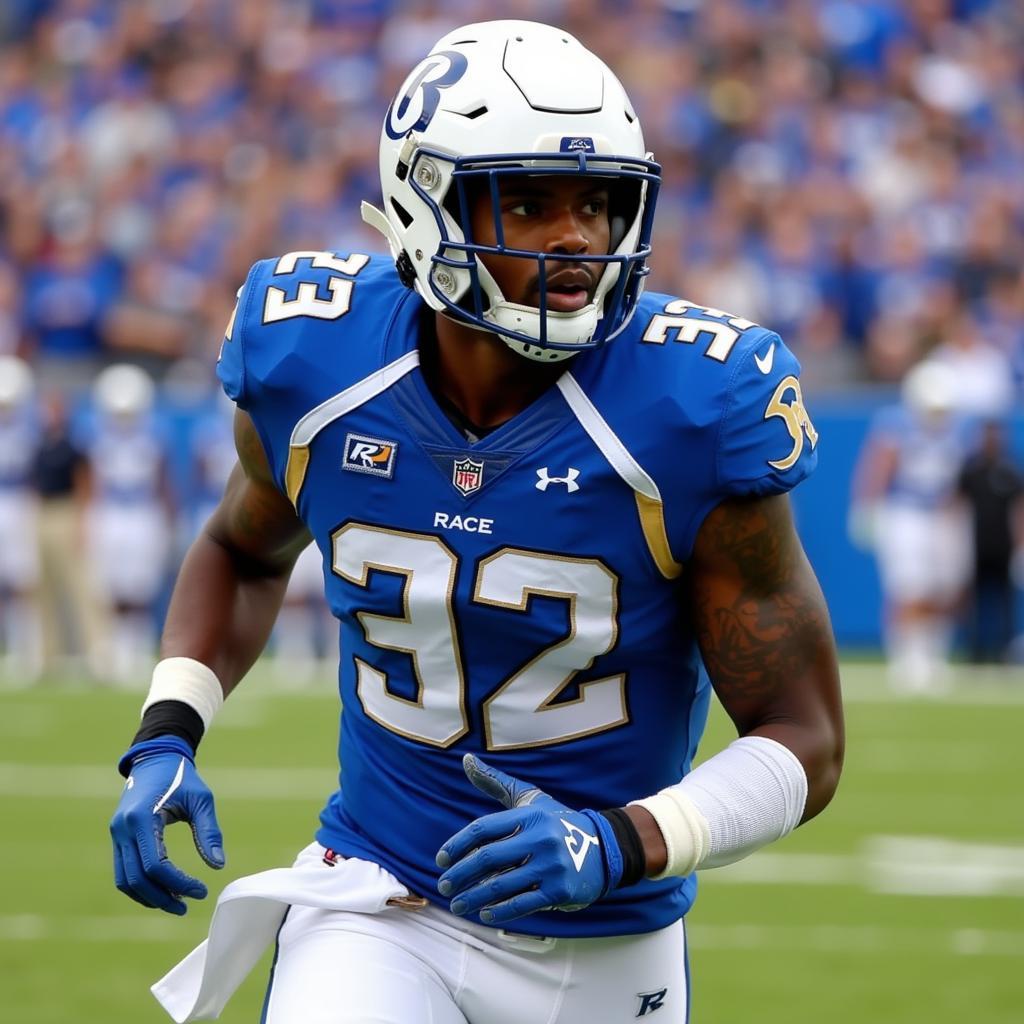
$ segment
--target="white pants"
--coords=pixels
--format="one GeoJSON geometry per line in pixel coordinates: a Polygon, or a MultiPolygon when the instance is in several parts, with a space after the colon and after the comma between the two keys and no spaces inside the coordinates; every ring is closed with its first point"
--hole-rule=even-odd
{"type": "Polygon", "coordinates": [[[659,1009],[657,1024],[685,1024],[687,995],[684,929],[681,922],[657,932],[623,938],[585,939],[538,939],[466,923],[435,907],[417,911],[388,908],[375,916],[292,906],[280,933],[277,957],[265,1005],[265,1024],[544,1024],[625,1024],[659,1009]]]}
{"type": "Polygon", "coordinates": [[[37,506],[35,497],[28,490],[14,489],[0,489],[0,590],[9,589],[19,592],[31,591],[38,581],[38,547],[36,514],[37,506]]]}
{"type": "Polygon", "coordinates": [[[142,607],[150,605],[157,597],[163,583],[170,546],[170,527],[162,507],[156,503],[121,504],[99,503],[88,511],[87,532],[94,578],[103,595],[111,602],[122,602],[142,607]]]}
{"type": "Polygon", "coordinates": [[[652,1024],[687,1024],[688,980],[684,926],[681,921],[653,933],[611,938],[554,939],[525,936],[469,923],[433,906],[415,910],[401,906],[407,891],[386,871],[361,860],[341,861],[332,868],[322,861],[323,848],[313,844],[301,853],[294,867],[233,882],[219,899],[209,940],[152,989],[176,1021],[215,1017],[242,975],[239,950],[250,965],[259,949],[253,935],[272,918],[265,913],[269,899],[287,899],[290,905],[278,932],[277,948],[261,1024],[624,1024],[655,1014],[652,1024]]]}
{"type": "Polygon", "coordinates": [[[972,559],[969,526],[961,508],[923,509],[891,501],[878,510],[877,552],[883,589],[888,598],[897,604],[925,600],[953,601],[970,579],[972,559]]]}

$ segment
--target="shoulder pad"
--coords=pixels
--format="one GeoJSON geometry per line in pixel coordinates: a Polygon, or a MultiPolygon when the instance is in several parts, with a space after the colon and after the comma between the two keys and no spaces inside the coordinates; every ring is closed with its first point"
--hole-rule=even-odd
{"type": "Polygon", "coordinates": [[[226,394],[251,416],[274,466],[285,451],[292,426],[310,409],[379,368],[386,329],[400,300],[411,293],[401,284],[390,257],[310,251],[298,251],[254,264],[239,292],[236,307],[228,323],[216,370],[226,394]]]}

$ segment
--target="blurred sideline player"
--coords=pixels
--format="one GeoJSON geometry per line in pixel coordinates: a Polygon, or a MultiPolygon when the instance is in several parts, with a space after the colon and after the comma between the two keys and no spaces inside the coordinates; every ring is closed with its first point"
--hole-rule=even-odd
{"type": "Polygon", "coordinates": [[[303,686],[314,682],[322,674],[329,678],[334,666],[337,639],[330,610],[324,599],[323,558],[317,546],[311,543],[299,554],[291,573],[272,636],[273,668],[278,681],[285,686],[303,686]]]}
{"type": "Polygon", "coordinates": [[[15,356],[3,355],[0,359],[0,626],[0,650],[3,654],[3,674],[9,683],[25,685],[37,678],[42,666],[41,630],[36,601],[39,569],[35,495],[32,484],[32,471],[40,430],[34,398],[35,388],[34,376],[28,364],[15,356]]]}
{"type": "Polygon", "coordinates": [[[971,430],[967,421],[955,413],[957,380],[954,372],[944,363],[925,361],[910,369],[903,381],[900,405],[882,410],[873,424],[855,472],[851,524],[853,539],[876,555],[884,602],[884,638],[891,684],[895,689],[913,692],[941,691],[949,684],[949,662],[955,626],[972,570],[969,525],[957,493],[959,475],[970,444],[971,430]]]}
{"type": "Polygon", "coordinates": [[[387,114],[380,143],[383,210],[364,205],[364,217],[388,239],[390,257],[299,251],[253,267],[226,333],[217,374],[240,408],[234,423],[239,462],[220,506],[186,557],[176,585],[141,727],[120,766],[129,779],[111,825],[117,887],[139,902],[177,914],[207,889],[166,859],[163,824],[187,819],[207,864],[225,863],[211,794],[194,769],[195,750],[215,713],[266,643],[294,560],[312,536],[323,560],[327,597],[341,624],[341,787],[326,801],[317,835],[292,866],[237,880],[220,897],[209,940],[153,988],[176,1021],[213,1016],[276,933],[278,950],[262,1018],[267,1024],[625,1022],[655,1014],[662,1024],[683,1024],[690,1004],[683,918],[695,898],[696,871],[742,858],[818,813],[834,794],[842,757],[842,720],[834,645],[825,602],[794,530],[786,493],[815,467],[817,434],[803,404],[797,362],[778,336],[744,319],[665,295],[642,295],[660,170],[647,155],[637,117],[611,71],[565,32],[535,23],[495,22],[456,29],[411,72],[387,114]],[[691,771],[710,696],[709,678],[741,737],[691,771]]]}
{"type": "Polygon", "coordinates": [[[219,504],[231,472],[237,461],[232,422],[235,405],[220,391],[210,410],[196,420],[189,437],[190,450],[189,513],[182,527],[187,545],[202,529],[219,504]]]}
{"type": "Polygon", "coordinates": [[[98,598],[109,616],[110,654],[108,677],[119,683],[133,683],[151,658],[156,644],[154,607],[164,581],[171,544],[173,523],[163,436],[154,418],[155,387],[147,372],[136,366],[126,363],[109,366],[97,376],[92,392],[95,417],[85,450],[89,466],[89,492],[86,527],[90,566],[98,598]]]}
{"type": "Polygon", "coordinates": [[[38,593],[43,642],[43,673],[64,678],[87,675],[98,681],[109,677],[109,623],[96,597],[87,558],[83,557],[84,519],[88,487],[88,464],[75,439],[65,395],[53,388],[42,397],[40,435],[34,458],[33,474],[37,498],[40,573],[38,593]]]}

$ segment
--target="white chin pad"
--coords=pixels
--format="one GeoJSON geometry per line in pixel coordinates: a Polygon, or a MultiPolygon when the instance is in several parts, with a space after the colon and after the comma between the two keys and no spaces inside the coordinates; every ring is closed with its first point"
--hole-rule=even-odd
{"type": "MultiPolygon", "coordinates": [[[[545,362],[568,358],[575,354],[572,349],[547,348],[539,344],[533,345],[505,336],[505,330],[539,338],[541,333],[541,313],[539,308],[501,301],[496,303],[485,314],[485,318],[495,326],[503,341],[520,354],[532,359],[545,362]]],[[[592,338],[596,330],[599,317],[596,305],[592,303],[577,311],[571,312],[549,312],[546,317],[546,341],[559,345],[586,345],[592,338]]]]}

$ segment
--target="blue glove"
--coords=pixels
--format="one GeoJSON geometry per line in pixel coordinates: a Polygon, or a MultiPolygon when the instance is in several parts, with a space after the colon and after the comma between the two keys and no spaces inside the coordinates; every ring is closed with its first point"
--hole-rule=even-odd
{"type": "Polygon", "coordinates": [[[185,740],[174,736],[162,736],[135,744],[120,760],[119,770],[128,777],[110,826],[114,849],[115,887],[139,903],[177,915],[185,915],[187,908],[182,896],[201,899],[207,895],[207,888],[201,881],[182,872],[168,858],[163,837],[165,823],[189,821],[197,850],[208,866],[219,869],[224,866],[223,839],[216,819],[212,793],[195,770],[193,749],[185,740]]]}
{"type": "Polygon", "coordinates": [[[609,821],[599,811],[570,809],[532,785],[523,782],[467,754],[462,761],[466,775],[477,789],[500,802],[508,809],[478,818],[442,844],[435,861],[444,871],[437,885],[442,896],[451,898],[450,910],[458,916],[478,914],[482,923],[499,924],[545,909],[580,910],[617,886],[622,877],[623,859],[609,821]]]}

